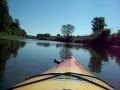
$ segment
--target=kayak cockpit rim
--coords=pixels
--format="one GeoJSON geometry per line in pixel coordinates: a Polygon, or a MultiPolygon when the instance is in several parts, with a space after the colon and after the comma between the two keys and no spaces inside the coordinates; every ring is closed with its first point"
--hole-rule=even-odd
{"type": "Polygon", "coordinates": [[[47,80],[54,78],[55,78],[62,75],[75,77],[76,78],[80,80],[82,79],[82,80],[90,83],[100,87],[106,90],[110,90],[110,89],[104,86],[90,80],[82,77],[83,76],[84,76],[96,79],[101,81],[106,84],[110,87],[114,89],[114,87],[101,79],[94,76],[87,75],[76,73],[71,72],[68,72],[64,73],[49,73],[37,75],[31,77],[26,79],[27,80],[38,77],[45,76],[52,75],[52,76],[38,80],[30,82],[20,85],[12,87],[6,90],[18,89],[16,88],[18,88],[28,85],[39,82],[47,80]]]}
{"type": "MultiPolygon", "coordinates": [[[[11,90],[21,88],[26,88],[23,86],[27,86],[30,85],[30,86],[34,84],[38,84],[39,82],[46,81],[52,81],[50,80],[54,81],[62,78],[59,77],[64,77],[61,79],[64,79],[66,81],[69,79],[65,77],[71,77],[71,79],[75,79],[74,78],[79,81],[83,81],[87,82],[84,84],[88,84],[87,83],[95,85],[95,87],[99,87],[106,90],[114,90],[114,87],[101,79],[96,77],[90,72],[86,70],[83,66],[78,63],[76,59],[72,56],[69,57],[63,60],[57,65],[52,68],[51,68],[45,72],[44,72],[41,74],[30,77],[25,80],[21,83],[15,86],[8,89],[6,90],[11,90]]],[[[33,90],[32,88],[31,90],[33,90]]]]}

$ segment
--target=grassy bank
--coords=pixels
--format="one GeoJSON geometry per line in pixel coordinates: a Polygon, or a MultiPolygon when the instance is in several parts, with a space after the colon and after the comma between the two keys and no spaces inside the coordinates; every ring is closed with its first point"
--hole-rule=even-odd
{"type": "Polygon", "coordinates": [[[21,39],[25,39],[25,37],[21,37],[16,35],[9,35],[2,33],[0,33],[0,39],[4,39],[15,40],[21,39]]]}

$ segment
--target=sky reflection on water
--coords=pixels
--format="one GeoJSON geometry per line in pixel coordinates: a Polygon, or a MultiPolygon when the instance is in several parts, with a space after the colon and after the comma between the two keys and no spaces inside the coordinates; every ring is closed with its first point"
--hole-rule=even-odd
{"type": "Polygon", "coordinates": [[[47,70],[55,65],[54,60],[55,59],[62,59],[66,56],[73,55],[78,61],[82,65],[87,69],[89,70],[98,77],[108,82],[114,86],[118,90],[120,89],[119,87],[120,79],[119,77],[120,73],[120,48],[115,48],[112,47],[108,49],[104,49],[92,48],[76,44],[69,44],[57,42],[50,41],[46,41],[34,40],[29,39],[29,40],[12,41],[8,40],[0,40],[0,90],[10,87],[22,81],[27,77],[34,75],[39,74],[47,70]]]}

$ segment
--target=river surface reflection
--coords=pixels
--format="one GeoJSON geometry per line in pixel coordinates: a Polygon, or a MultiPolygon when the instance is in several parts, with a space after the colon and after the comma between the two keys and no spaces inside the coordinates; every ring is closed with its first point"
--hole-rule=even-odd
{"type": "Polygon", "coordinates": [[[15,41],[11,40],[0,40],[0,90],[3,90],[16,84],[17,84],[22,81],[27,77],[42,73],[55,65],[54,60],[55,59],[62,59],[68,56],[69,56],[73,55],[78,61],[79,63],[89,70],[98,77],[113,85],[116,89],[117,90],[119,90],[120,88],[120,77],[119,79],[120,71],[120,48],[118,47],[104,48],[92,48],[85,46],[77,44],[63,43],[51,41],[43,41],[37,40],[28,39],[24,40],[15,41]]]}

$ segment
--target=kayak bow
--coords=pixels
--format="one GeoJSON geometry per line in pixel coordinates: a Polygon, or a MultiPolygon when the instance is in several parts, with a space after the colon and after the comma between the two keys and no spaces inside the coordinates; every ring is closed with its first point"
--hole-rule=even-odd
{"type": "Polygon", "coordinates": [[[110,85],[104,81],[100,79],[99,79],[96,77],[90,72],[86,70],[83,66],[79,64],[73,56],[72,56],[68,58],[63,60],[63,62],[61,62],[61,63],[57,65],[45,72],[39,75],[33,76],[29,78],[21,83],[9,89],[16,90],[114,90],[114,88],[110,85]]]}

